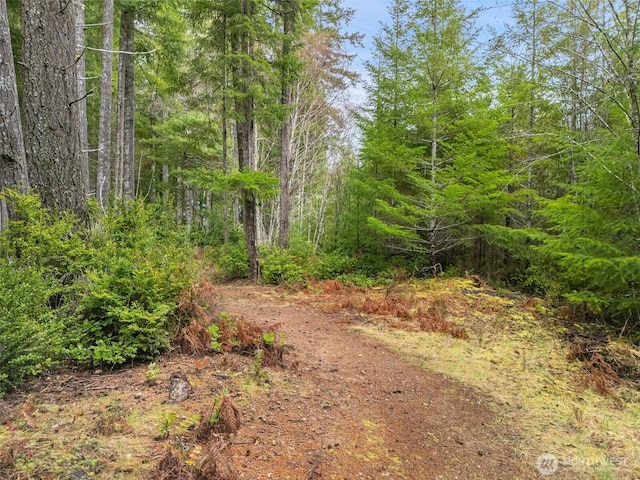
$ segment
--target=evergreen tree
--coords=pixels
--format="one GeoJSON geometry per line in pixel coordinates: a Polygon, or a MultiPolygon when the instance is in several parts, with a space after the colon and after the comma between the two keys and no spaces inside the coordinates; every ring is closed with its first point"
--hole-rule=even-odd
{"type": "Polygon", "coordinates": [[[23,115],[25,148],[30,184],[40,195],[44,205],[56,211],[70,211],[84,219],[87,215],[87,194],[79,131],[82,122],[78,103],[82,99],[78,91],[75,38],[75,5],[71,3],[61,11],[57,2],[50,1],[23,0],[22,5],[22,60],[26,67],[23,73],[23,115]]]}
{"type": "Polygon", "coordinates": [[[396,0],[390,8],[391,21],[376,40],[376,58],[369,66],[373,84],[369,91],[369,109],[363,120],[362,170],[369,184],[367,189],[375,192],[375,202],[368,216],[367,227],[392,250],[417,256],[432,266],[446,259],[445,253],[459,246],[472,237],[467,227],[473,216],[471,198],[474,173],[468,164],[475,162],[478,171],[483,171],[488,160],[471,152],[468,142],[483,142],[474,131],[473,115],[479,115],[490,106],[486,77],[474,60],[471,47],[474,36],[471,18],[456,1],[415,1],[396,0]]]}

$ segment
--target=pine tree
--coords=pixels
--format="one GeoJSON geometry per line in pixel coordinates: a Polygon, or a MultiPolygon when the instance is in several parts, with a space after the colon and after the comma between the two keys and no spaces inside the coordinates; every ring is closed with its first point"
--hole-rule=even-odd
{"type": "Polygon", "coordinates": [[[23,74],[23,116],[25,145],[30,184],[40,195],[44,205],[56,211],[70,211],[85,219],[87,214],[87,194],[79,132],[81,121],[78,102],[82,99],[78,92],[75,38],[75,5],[71,2],[61,10],[57,1],[23,0],[22,5],[22,59],[25,66],[23,74]]]}
{"type": "Polygon", "coordinates": [[[461,148],[472,135],[468,135],[472,112],[481,105],[487,106],[486,83],[481,69],[475,64],[471,49],[474,34],[470,17],[456,1],[415,1],[396,0],[390,8],[391,21],[376,40],[376,60],[369,65],[373,84],[369,92],[369,113],[363,120],[364,132],[362,154],[362,166],[376,195],[375,205],[366,223],[392,251],[410,253],[433,265],[445,259],[444,254],[468,239],[464,226],[470,221],[469,204],[464,203],[467,178],[460,178],[460,172],[469,173],[468,169],[457,169],[463,156],[459,155],[458,142],[462,141],[461,148]]]}

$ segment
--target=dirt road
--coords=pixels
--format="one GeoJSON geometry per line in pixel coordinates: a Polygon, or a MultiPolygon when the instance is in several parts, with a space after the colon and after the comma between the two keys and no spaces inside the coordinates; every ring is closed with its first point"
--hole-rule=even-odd
{"type": "Polygon", "coordinates": [[[499,410],[488,398],[443,377],[411,365],[396,354],[352,329],[350,320],[342,314],[332,314],[275,298],[272,291],[246,286],[220,287],[223,310],[261,325],[279,324],[291,349],[286,357],[287,369],[272,374],[272,386],[266,392],[255,395],[250,404],[241,407],[243,426],[234,439],[234,462],[240,478],[308,479],[436,479],[451,480],[540,478],[533,465],[526,465],[516,454],[517,435],[500,422],[499,410]]]}

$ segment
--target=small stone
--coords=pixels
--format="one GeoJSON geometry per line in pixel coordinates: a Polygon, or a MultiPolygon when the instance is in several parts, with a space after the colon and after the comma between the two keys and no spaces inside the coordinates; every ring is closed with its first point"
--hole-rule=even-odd
{"type": "Polygon", "coordinates": [[[191,387],[185,374],[181,372],[175,372],[171,374],[170,380],[169,393],[169,397],[172,402],[181,402],[187,399],[191,392],[191,387]]]}

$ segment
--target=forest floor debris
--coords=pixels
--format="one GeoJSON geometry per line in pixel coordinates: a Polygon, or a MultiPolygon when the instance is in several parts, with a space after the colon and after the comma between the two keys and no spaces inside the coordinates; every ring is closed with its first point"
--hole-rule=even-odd
{"type": "MultiPolygon", "coordinates": [[[[247,338],[261,338],[274,324],[288,346],[270,359],[273,367],[247,352],[204,353],[212,340],[203,324],[187,331],[178,350],[157,360],[154,365],[139,365],[116,371],[70,372],[50,376],[0,401],[0,479],[49,479],[82,474],[88,478],[121,480],[170,478],[187,479],[358,479],[451,479],[540,478],[540,455],[549,454],[559,461],[551,479],[605,478],[639,478],[640,406],[637,389],[624,376],[604,394],[588,381],[590,372],[580,352],[591,352],[592,346],[576,352],[564,327],[539,300],[496,293],[485,295],[468,279],[435,279],[374,289],[350,288],[336,282],[320,283],[300,292],[238,284],[214,287],[222,311],[238,322],[247,338]],[[191,386],[190,396],[179,403],[169,402],[168,385],[173,372],[184,372],[191,386]]],[[[603,359],[609,364],[628,362],[630,353],[618,347],[603,359]]]]}

